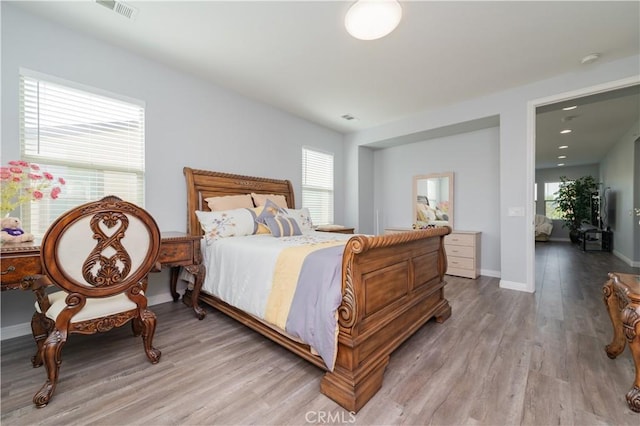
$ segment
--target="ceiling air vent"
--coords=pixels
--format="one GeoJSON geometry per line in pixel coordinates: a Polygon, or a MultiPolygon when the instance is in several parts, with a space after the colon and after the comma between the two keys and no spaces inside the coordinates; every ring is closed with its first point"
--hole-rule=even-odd
{"type": "Polygon", "coordinates": [[[128,19],[134,20],[138,12],[137,8],[130,6],[125,3],[120,1],[110,0],[96,0],[96,4],[97,3],[106,8],[111,10],[116,13],[128,19]]]}

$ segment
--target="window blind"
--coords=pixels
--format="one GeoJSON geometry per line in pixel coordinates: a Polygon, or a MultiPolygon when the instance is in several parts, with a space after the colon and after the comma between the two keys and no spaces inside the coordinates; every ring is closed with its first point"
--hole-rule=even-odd
{"type": "Polygon", "coordinates": [[[314,225],[332,224],[334,220],[334,161],[333,154],[319,151],[304,147],[302,149],[302,206],[308,208],[314,225]]]}
{"type": "Polygon", "coordinates": [[[41,169],[64,179],[66,183],[59,198],[54,200],[44,198],[21,207],[21,216],[24,227],[38,237],[42,236],[51,222],[64,212],[83,203],[96,200],[108,195],[115,195],[140,206],[144,206],[144,117],[145,113],[143,105],[121,100],[98,93],[84,90],[37,76],[21,73],[20,80],[20,128],[21,160],[39,164],[41,169]]]}

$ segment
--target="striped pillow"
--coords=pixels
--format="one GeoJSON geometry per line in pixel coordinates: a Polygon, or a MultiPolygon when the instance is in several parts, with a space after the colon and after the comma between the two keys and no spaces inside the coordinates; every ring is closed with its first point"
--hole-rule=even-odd
{"type": "Polygon", "coordinates": [[[275,237],[285,237],[290,236],[301,235],[302,233],[295,219],[291,217],[279,216],[272,217],[266,217],[265,222],[271,233],[275,237]]]}

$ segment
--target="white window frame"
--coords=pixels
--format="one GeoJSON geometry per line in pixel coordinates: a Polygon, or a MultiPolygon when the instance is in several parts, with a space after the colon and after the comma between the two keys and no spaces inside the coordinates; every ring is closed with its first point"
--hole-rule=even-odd
{"type": "Polygon", "coordinates": [[[20,68],[19,100],[20,104],[20,159],[37,165],[57,177],[63,177],[66,183],[58,200],[44,199],[22,205],[20,213],[24,227],[38,238],[42,237],[52,221],[67,210],[87,202],[96,200],[108,195],[114,195],[143,207],[145,196],[145,102],[26,69],[20,68]],[[61,114],[56,115],[55,107],[50,107],[44,94],[44,87],[60,92],[50,98],[62,105],[61,114]],[[78,106],[64,103],[68,100],[79,102],[78,106]],[[113,117],[123,117],[121,121],[116,121],[113,117]],[[45,117],[51,117],[49,124],[45,117]]]}
{"type": "Polygon", "coordinates": [[[545,205],[544,215],[548,217],[553,220],[561,220],[561,215],[558,210],[557,203],[555,195],[559,189],[561,182],[545,182],[544,187],[544,207],[545,205]]]}
{"type": "Polygon", "coordinates": [[[333,153],[306,146],[302,146],[302,207],[308,208],[314,225],[324,225],[334,223],[334,168],[335,166],[333,153]]]}

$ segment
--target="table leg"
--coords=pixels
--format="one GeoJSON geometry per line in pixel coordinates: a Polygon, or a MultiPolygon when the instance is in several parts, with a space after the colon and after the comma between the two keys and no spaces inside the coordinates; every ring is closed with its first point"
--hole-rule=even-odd
{"type": "Polygon", "coordinates": [[[202,286],[204,278],[205,272],[205,266],[201,264],[186,266],[185,268],[189,272],[195,276],[195,281],[193,289],[191,293],[191,304],[198,319],[201,320],[205,317],[206,313],[204,309],[199,306],[199,301],[198,301],[200,290],[202,286]]]}
{"type": "Polygon", "coordinates": [[[633,387],[626,395],[627,402],[630,409],[635,412],[640,412],[640,305],[630,304],[623,310],[621,315],[624,326],[624,332],[629,342],[629,347],[631,351],[635,367],[635,379],[633,387]]]}
{"type": "Polygon", "coordinates": [[[616,358],[624,350],[625,344],[625,340],[623,330],[623,324],[620,315],[620,310],[619,301],[615,293],[614,285],[612,280],[610,280],[603,286],[604,302],[606,306],[612,323],[614,336],[611,343],[606,346],[605,349],[608,357],[612,359],[616,358]]]}
{"type": "Polygon", "coordinates": [[[171,267],[170,270],[170,291],[174,302],[178,301],[180,297],[180,295],[177,291],[177,284],[179,273],[179,271],[180,267],[171,267]]]}

